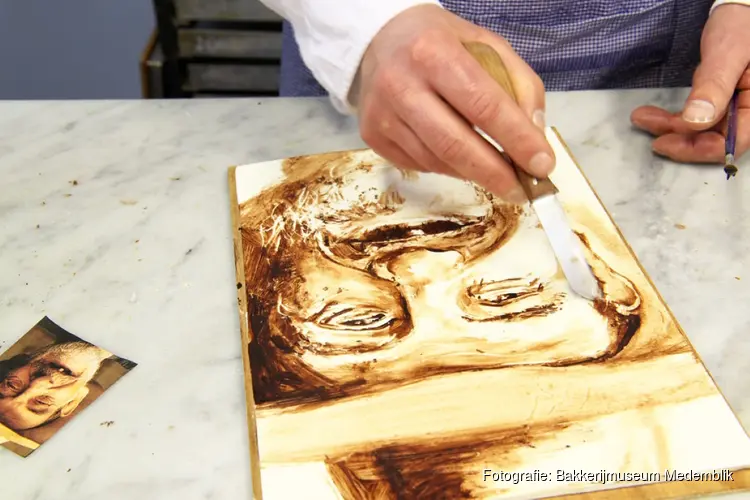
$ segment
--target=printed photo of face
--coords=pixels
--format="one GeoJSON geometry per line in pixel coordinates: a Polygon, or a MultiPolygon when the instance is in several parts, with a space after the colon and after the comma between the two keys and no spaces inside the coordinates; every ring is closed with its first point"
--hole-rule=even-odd
{"type": "MultiPolygon", "coordinates": [[[[271,268],[278,269],[272,293],[252,296],[255,338],[251,346],[256,402],[323,398],[369,390],[376,386],[450,372],[527,365],[569,365],[615,355],[638,329],[640,297],[634,286],[589,250],[589,262],[603,289],[604,297],[593,303],[571,292],[531,207],[508,205],[465,182],[430,174],[406,174],[385,163],[351,161],[330,171],[330,176],[285,190],[289,208],[282,215],[289,229],[246,241],[262,241],[271,268]]],[[[262,251],[246,247],[245,253],[262,251]]]]}
{"type": "Polygon", "coordinates": [[[83,342],[68,342],[47,346],[28,356],[19,356],[0,363],[0,422],[15,431],[23,431],[38,427],[57,419],[72,414],[89,393],[87,385],[95,376],[103,360],[109,358],[111,354],[93,345],[83,342]]]}

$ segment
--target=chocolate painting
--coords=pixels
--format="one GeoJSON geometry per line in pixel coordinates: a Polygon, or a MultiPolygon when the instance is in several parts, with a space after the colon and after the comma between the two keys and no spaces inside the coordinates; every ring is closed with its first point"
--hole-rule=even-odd
{"type": "Polygon", "coordinates": [[[559,163],[552,178],[602,288],[603,298],[591,302],[571,292],[531,206],[509,205],[472,184],[441,176],[400,171],[369,150],[339,152],[236,167],[230,171],[239,306],[243,339],[255,498],[268,500],[302,498],[355,500],[537,498],[566,494],[585,497],[648,489],[651,498],[750,488],[744,468],[750,465],[750,440],[555,131],[547,131],[559,163]],[[672,482],[668,473],[722,471],[722,481],[672,482]]]}

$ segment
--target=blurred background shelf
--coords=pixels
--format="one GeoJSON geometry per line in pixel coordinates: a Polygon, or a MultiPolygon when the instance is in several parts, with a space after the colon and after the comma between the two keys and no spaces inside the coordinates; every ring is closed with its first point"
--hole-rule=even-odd
{"type": "Polygon", "coordinates": [[[153,0],[157,29],[149,41],[141,59],[141,73],[143,98],[168,98],[258,96],[278,96],[282,33],[282,19],[257,0],[153,0]]]}

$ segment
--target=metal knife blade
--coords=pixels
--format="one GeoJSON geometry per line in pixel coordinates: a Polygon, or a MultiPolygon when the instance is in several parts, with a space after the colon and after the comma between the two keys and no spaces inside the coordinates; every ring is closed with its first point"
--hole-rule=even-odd
{"type": "Polygon", "coordinates": [[[556,195],[545,195],[531,203],[546,234],[571,289],[583,297],[592,300],[601,297],[599,282],[595,277],[587,261],[582,244],[571,228],[566,214],[556,195]]]}
{"type": "MultiPolygon", "coordinates": [[[[544,180],[544,190],[536,193],[534,187],[543,185],[540,181],[526,175],[522,183],[532,206],[540,222],[555,255],[572,290],[579,295],[589,300],[601,297],[601,289],[587,261],[583,245],[572,229],[565,211],[556,195],[558,189],[548,180],[544,180]]],[[[501,152],[503,148],[479,128],[473,128],[486,140],[501,152]]],[[[513,162],[504,154],[511,163],[513,162]]],[[[524,174],[518,176],[523,178],[524,174]]]]}
{"type": "MultiPolygon", "coordinates": [[[[505,155],[515,169],[520,183],[528,197],[546,234],[555,255],[572,290],[586,299],[593,300],[602,296],[599,283],[587,261],[581,241],[572,230],[566,213],[557,196],[558,188],[548,179],[536,179],[514,165],[511,159],[505,155]]],[[[495,50],[486,44],[476,42],[463,44],[470,53],[495,81],[499,83],[513,99],[517,99],[511,80],[502,60],[495,50]]],[[[478,127],[474,127],[477,132],[501,152],[504,149],[478,127]]]]}

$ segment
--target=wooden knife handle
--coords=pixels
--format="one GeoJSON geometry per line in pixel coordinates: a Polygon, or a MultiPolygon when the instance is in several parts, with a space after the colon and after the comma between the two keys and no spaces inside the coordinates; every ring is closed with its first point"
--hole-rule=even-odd
{"type": "MultiPolygon", "coordinates": [[[[518,102],[511,78],[500,56],[493,48],[486,44],[479,42],[464,42],[464,47],[493,79],[512,97],[515,102],[518,102]]],[[[531,202],[538,198],[545,195],[557,193],[557,188],[548,178],[542,179],[538,179],[532,176],[519,167],[509,158],[507,154],[503,154],[514,168],[520,184],[531,202]]]]}

